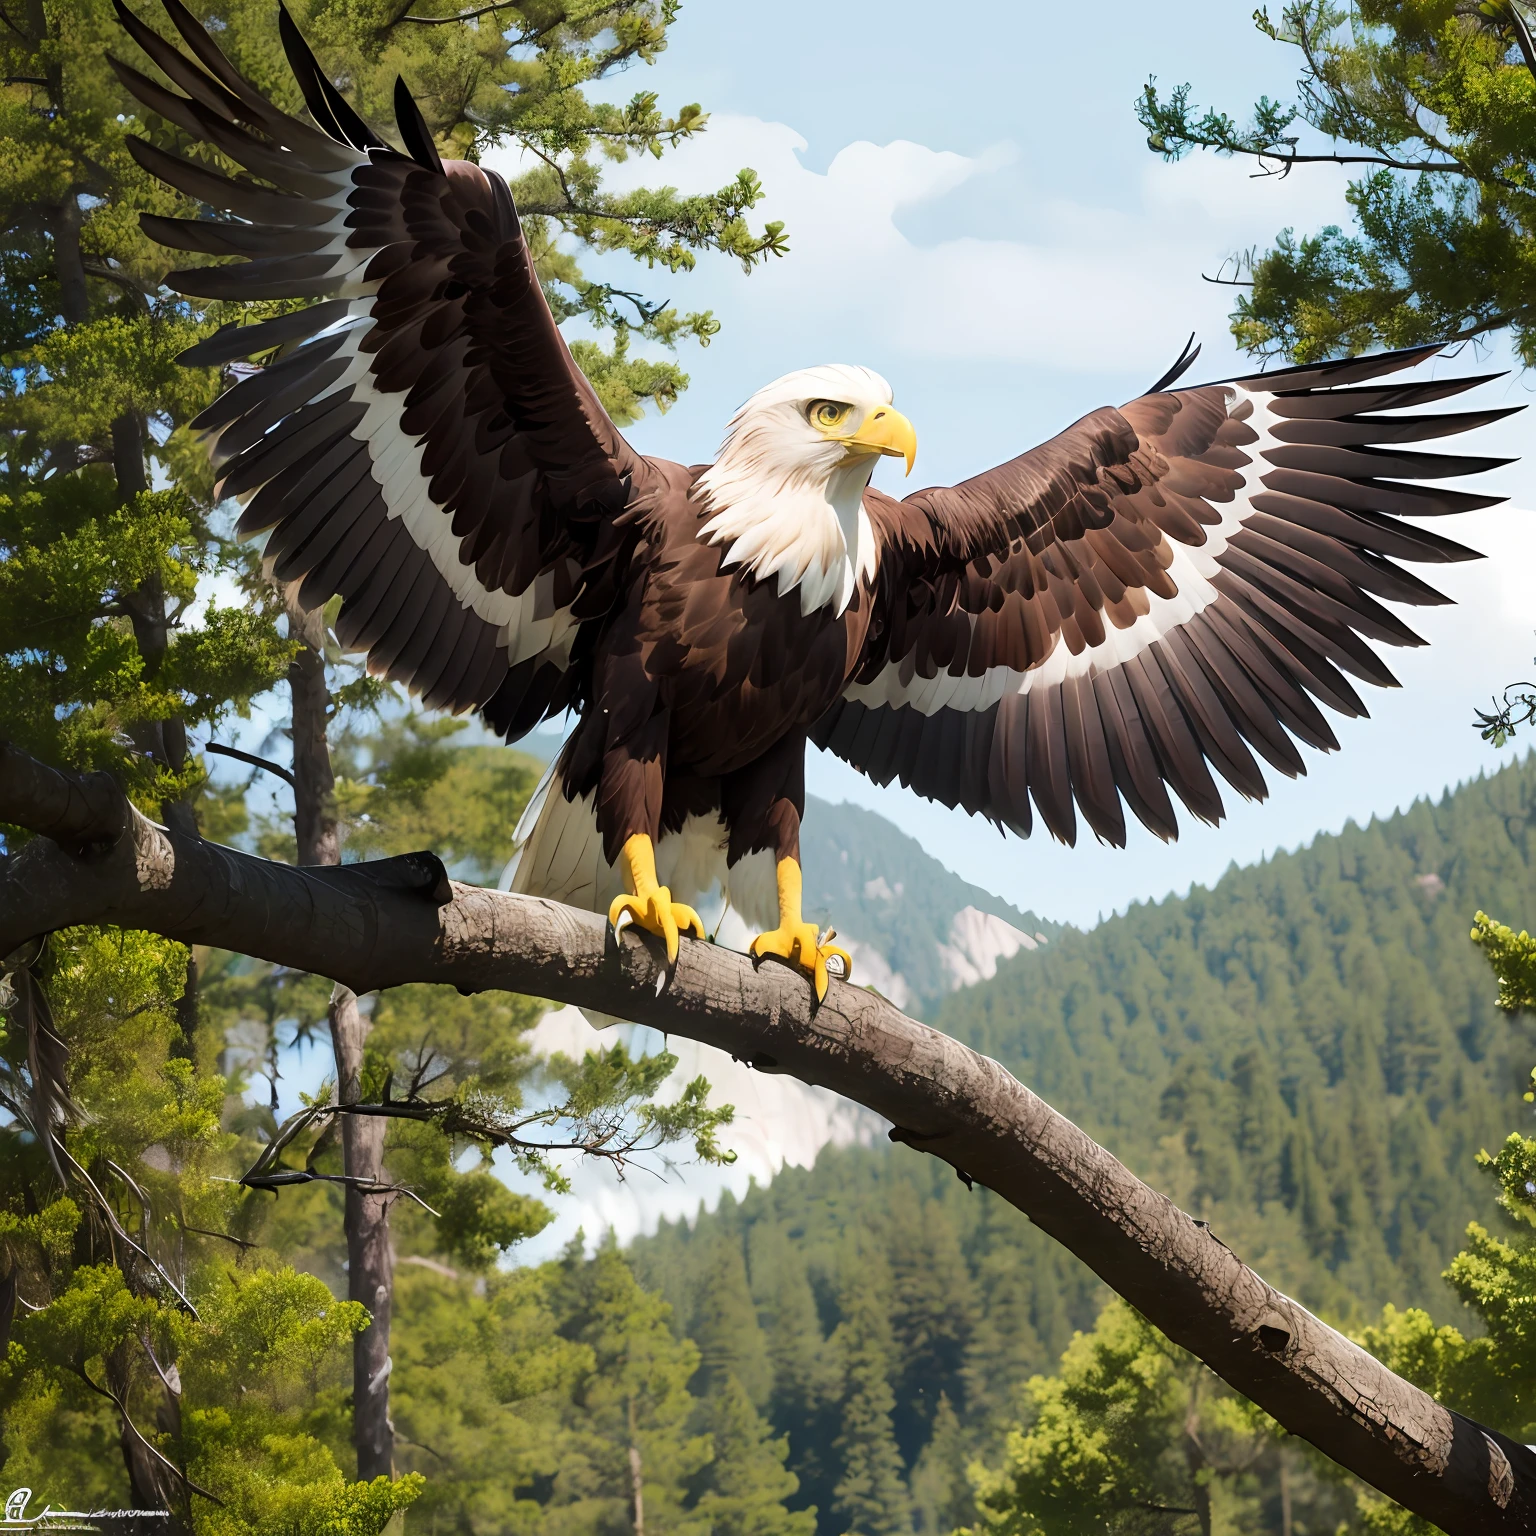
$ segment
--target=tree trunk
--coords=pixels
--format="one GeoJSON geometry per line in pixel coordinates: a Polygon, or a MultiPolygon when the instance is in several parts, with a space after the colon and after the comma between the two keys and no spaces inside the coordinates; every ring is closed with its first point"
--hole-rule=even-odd
{"type": "Polygon", "coordinates": [[[320,613],[307,613],[289,601],[287,611],[290,637],[304,641],[287,674],[290,688],[295,811],[294,820],[300,866],[327,866],[340,864],[341,837],[334,801],[334,777],[327,736],[331,702],[324,659],[324,621],[320,613]]]}
{"type": "Polygon", "coordinates": [[[452,884],[435,855],[417,854],[348,867],[302,871],[157,828],[133,810],[107,775],[64,774],[0,743],[0,819],[41,834],[0,865],[0,956],[42,932],[79,923],[111,923],[221,947],[337,979],[359,992],[415,981],[525,993],[600,1011],[715,1045],[761,1070],[786,1072],[849,1097],[892,1121],[891,1138],[940,1157],[1013,1204],[1082,1260],[1156,1326],[1278,1421],[1389,1497],[1456,1536],[1529,1536],[1536,1519],[1536,1452],[1447,1409],[1262,1280],[1210,1231],[1153,1190],[994,1061],[903,1015],[878,995],[837,981],[819,1006],[803,972],[688,939],[670,968],[658,942],[630,927],[616,943],[603,917],[545,900],[452,884]]]}
{"type": "Polygon", "coordinates": [[[641,1450],[637,1442],[636,1418],[634,1400],[632,1396],[627,1400],[627,1413],[629,1440],[627,1455],[629,1475],[632,1536],[645,1536],[643,1488],[643,1462],[641,1450]]]}
{"type": "Polygon", "coordinates": [[[1184,1454],[1190,1478],[1191,1492],[1200,1536],[1212,1536],[1212,1507],[1210,1483],[1211,1468],[1199,1438],[1198,1388],[1195,1388],[1196,1399],[1186,1420],[1184,1438],[1184,1454]]]}
{"type": "MultiPolygon", "coordinates": [[[[136,1508],[153,1511],[164,1511],[169,1515],[168,1530],[176,1536],[182,1536],[190,1531],[187,1491],[170,1468],[149,1449],[140,1430],[120,1415],[119,1446],[128,1474],[131,1497],[136,1508]]],[[[120,1345],[104,1357],[105,1384],[119,1402],[126,1404],[131,1400],[135,1372],[128,1345],[120,1345]]],[[[175,1444],[179,1446],[179,1416],[175,1444]]]]}
{"type": "MultiPolygon", "coordinates": [[[[393,1285],[393,1255],[388,1222],[390,1197],[347,1184],[344,1220],[348,1257],[348,1295],[368,1308],[372,1322],[354,1341],[353,1392],[353,1436],[360,1479],[393,1475],[393,1426],[389,1413],[390,1337],[393,1285]]],[[[327,737],[331,703],[323,653],[325,635],[322,615],[301,610],[291,599],[287,604],[290,635],[305,642],[289,668],[294,783],[295,827],[299,865],[313,868],[339,866],[342,840],[334,803],[334,777],[327,737]]],[[[350,988],[335,986],[328,1013],[336,1065],[339,1103],[359,1102],[364,1049],[369,1023],[350,988]]],[[[384,1119],[349,1115],[341,1121],[344,1172],[349,1179],[383,1184],[384,1119]]]]}
{"type": "Polygon", "coordinates": [[[55,269],[59,284],[60,311],[66,323],[73,326],[83,323],[89,318],[89,296],[80,241],[83,220],[78,195],[71,188],[52,213],[49,223],[54,252],[55,269]]]}
{"type": "MultiPolygon", "coordinates": [[[[388,1222],[389,1196],[348,1183],[345,1199],[349,1299],[363,1303],[371,1315],[371,1324],[354,1339],[354,1441],[361,1480],[393,1475],[393,1425],[389,1417],[390,1335],[394,1261],[388,1222]]],[[[356,995],[345,986],[337,985],[328,1011],[338,1070],[338,1103],[360,1103],[363,1056],[368,1022],[358,1007],[356,995]]],[[[375,1184],[382,1182],[383,1149],[387,1120],[377,1116],[340,1116],[345,1175],[375,1184]]]]}

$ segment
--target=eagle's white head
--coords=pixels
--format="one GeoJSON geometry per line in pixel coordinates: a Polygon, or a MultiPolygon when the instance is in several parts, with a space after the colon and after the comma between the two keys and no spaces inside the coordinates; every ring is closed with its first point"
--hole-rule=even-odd
{"type": "Polygon", "coordinates": [[[876,559],[875,540],[861,501],[880,455],[903,457],[909,473],[917,450],[914,428],[894,407],[889,383],[869,369],[846,365],[824,365],[790,373],[754,394],[731,419],[716,462],[701,475],[693,491],[708,518],[698,535],[712,545],[728,544],[722,566],[742,568],[763,580],[775,575],[780,596],[798,588],[804,615],[833,602],[839,615],[849,603],[859,579],[873,575],[876,559]]]}

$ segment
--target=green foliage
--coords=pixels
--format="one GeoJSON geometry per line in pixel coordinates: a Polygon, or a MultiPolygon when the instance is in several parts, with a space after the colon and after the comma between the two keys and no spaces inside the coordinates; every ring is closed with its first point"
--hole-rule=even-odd
{"type": "Polygon", "coordinates": [[[533,758],[501,746],[464,745],[457,739],[467,728],[465,721],[409,714],[384,720],[365,732],[354,725],[333,743],[338,809],[346,822],[348,855],[366,859],[429,848],[443,858],[456,878],[478,883],[494,882],[511,854],[511,834],[537,783],[542,766],[533,758]]]}
{"type": "Polygon", "coordinates": [[[132,734],[146,722],[173,721],[213,728],[230,714],[247,714],[251,700],[270,686],[286,667],[291,650],[258,615],[210,606],[200,626],[173,633],[151,666],[134,620],[146,592],[157,593],[172,628],[194,599],[199,578],[214,574],[221,564],[204,515],[179,491],[144,492],[120,506],[110,477],[92,469],[31,484],[14,472],[9,490],[0,465],[0,654],[6,658],[9,683],[0,702],[0,732],[49,760],[81,767],[112,767],[150,803],[179,796],[201,776],[145,754],[132,734]]]}
{"type": "Polygon", "coordinates": [[[391,1408],[397,1427],[397,1462],[427,1475],[417,1517],[428,1526],[489,1532],[524,1531],[536,1526],[542,1509],[535,1493],[552,1489],[561,1464],[563,1424],[574,1389],[593,1363],[590,1349],[560,1335],[555,1307],[563,1272],[555,1265],[493,1273],[474,1281],[447,1266],[409,1259],[397,1270],[391,1408]]]}
{"type": "MultiPolygon", "coordinates": [[[[523,1083],[536,1068],[525,1035],[537,1022],[543,1006],[530,999],[502,994],[462,997],[449,989],[417,986],[384,993],[375,1004],[363,1090],[370,1099],[382,1090],[385,1076],[430,1086],[435,1102],[463,1105],[484,1117],[516,1118],[523,1105],[523,1083]]],[[[387,1167],[436,1211],[430,1235],[419,1231],[420,1211],[399,1209],[393,1222],[398,1235],[469,1269],[485,1270],[516,1243],[543,1230],[552,1213],[537,1201],[513,1192],[490,1172],[489,1148],[481,1144],[475,1166],[464,1167],[464,1155],[476,1146],[432,1121],[395,1120],[386,1139],[387,1167]]]]}
{"type": "Polygon", "coordinates": [[[1473,1156],[1505,1136],[1508,1096],[1527,1077],[1529,1027],[1497,1009],[1463,914],[1479,909],[1526,911],[1536,904],[1536,768],[1528,760],[1457,792],[1225,877],[1215,888],[1131,910],[1087,935],[1068,935],[1002,966],[995,982],[955,995],[940,1016],[941,1027],[1000,1060],[1140,1173],[1212,1227],[1264,1275],[1315,1310],[1363,1324],[1389,1300],[1444,1311],[1454,1300],[1439,1278],[1469,1218],[1491,1219],[1497,1209],[1473,1156]]]}
{"type": "Polygon", "coordinates": [[[696,1511],[714,1536],[815,1536],[815,1510],[788,1511],[783,1502],[797,1492],[798,1480],[784,1468],[788,1452],[788,1437],[773,1438],[743,1385],[732,1374],[725,1379],[710,1419],[714,1457],[702,1475],[696,1511]]]}
{"type": "Polygon", "coordinates": [[[772,1372],[765,1335],[759,1324],[740,1245],[722,1240],[700,1283],[690,1331],[700,1353],[700,1368],[691,1386],[702,1395],[711,1397],[743,1391],[757,1408],[767,1404],[772,1384],[772,1372]]]}
{"type": "Polygon", "coordinates": [[[840,1306],[844,1317],[833,1339],[844,1364],[845,1381],[840,1433],[833,1447],[842,1464],[842,1475],[834,1490],[832,1508],[845,1529],[863,1536],[903,1536],[911,1527],[901,1458],[892,1421],[895,1399],[889,1379],[895,1355],[888,1301],[888,1279],[879,1263],[857,1261],[840,1306]]]}
{"type": "Polygon", "coordinates": [[[373,1536],[419,1491],[414,1479],[368,1487],[350,1482],[333,1449],[342,1367],[367,1313],[260,1248],[261,1209],[232,1180],[253,1148],[223,1124],[233,1083],[213,1070],[218,1037],[207,1030],[188,1041],[179,1014],[188,967],[184,948],[146,934],[83,928],[55,935],[35,971],[6,978],[0,1048],[0,1098],[9,1118],[0,1132],[0,1279],[13,1284],[20,1299],[0,1373],[0,1462],[13,1484],[30,1486],[39,1505],[119,1507],[157,1502],[180,1512],[196,1532],[373,1536]],[[62,1073],[54,1110],[42,1114],[39,1078],[62,1073]],[[53,1004],[51,1022],[34,1009],[39,978],[53,1004]]]}
{"type": "Polygon", "coordinates": [[[813,1170],[783,1169],[768,1188],[754,1188],[740,1204],[725,1196],[717,1212],[689,1226],[666,1226],[634,1247],[637,1272],[674,1303],[676,1328],[698,1345],[704,1362],[695,1391],[733,1380],[736,1361],[758,1373],[765,1344],[769,1379],[762,1407],[772,1434],[788,1438],[787,1468],[800,1483],[786,1506],[803,1514],[815,1509],[824,1536],[852,1529],[909,1529],[943,1536],[972,1517],[966,1462],[998,1446],[1026,1376],[1046,1364],[1094,1314],[1096,1284],[1015,1210],[980,1190],[968,1192],[945,1165],[855,1149],[824,1153],[813,1170]]]}
{"type": "Polygon", "coordinates": [[[576,1382],[547,1529],[551,1534],[590,1529],[623,1529],[628,1522],[634,1462],[639,1461],[645,1523],[671,1536],[704,1536],[708,1528],[702,1514],[688,1507],[688,1484],[714,1456],[710,1436],[692,1431],[693,1401],[686,1386],[698,1363],[695,1346],[672,1335],[666,1302],[641,1288],[625,1260],[610,1246],[588,1264],[574,1251],[566,1257],[557,1297],[560,1334],[590,1350],[590,1364],[576,1382]]]}
{"type": "Polygon", "coordinates": [[[1304,361],[1420,342],[1476,336],[1509,327],[1523,363],[1536,364],[1536,60],[1524,24],[1506,0],[1471,7],[1446,0],[1292,0],[1275,22],[1263,8],[1254,14],[1259,31],[1301,54],[1301,74],[1293,107],[1261,99],[1245,127],[1221,111],[1192,109],[1187,84],[1164,97],[1150,80],[1136,109],[1153,151],[1173,160],[1195,148],[1254,158],[1267,174],[1289,174],[1296,165],[1325,160],[1363,168],[1347,194],[1356,221],[1354,234],[1331,226],[1307,237],[1284,230],[1268,252],[1237,257],[1235,278],[1249,280],[1232,319],[1234,335],[1249,352],[1304,361]],[[1314,146],[1306,128],[1328,143],[1314,146]]]}
{"type": "Polygon", "coordinates": [[[1471,933],[1472,940],[1482,951],[1498,980],[1497,1005],[1506,1012],[1515,1013],[1536,1008],[1536,941],[1523,929],[1518,935],[1509,927],[1490,918],[1480,910],[1476,915],[1471,933]]]}
{"type": "Polygon", "coordinates": [[[0,101],[0,266],[6,271],[0,405],[0,651],[13,684],[0,703],[0,731],[56,762],[113,768],[149,808],[186,807],[203,774],[186,741],[187,726],[211,728],[273,684],[286,667],[289,649],[262,615],[211,609],[194,625],[188,622],[200,582],[228,568],[207,486],[156,487],[155,472],[172,468],[159,451],[212,397],[218,383],[211,371],[182,369],[174,358],[207,330],[208,311],[159,291],[163,257],[137,227],[140,212],[183,213],[180,197],[149,182],[129,157],[125,142],[139,125],[104,56],[122,35],[106,0],[36,4],[0,33],[0,72],[8,81],[0,101]]]}
{"type": "Polygon", "coordinates": [[[1100,1533],[1151,1533],[1172,1529],[1169,1516],[1195,1517],[1201,1529],[1257,1531],[1261,1490],[1252,1474],[1261,1458],[1274,1459],[1277,1426],[1227,1389],[1198,1362],[1175,1347],[1123,1302],[1107,1305],[1091,1333],[1077,1336],[1062,1358],[1058,1376],[1032,1379],[1027,1387],[1027,1424],[1009,1433],[999,1469],[976,1472],[981,1519],[973,1530],[1004,1536],[1088,1536],[1100,1533]]]}
{"type": "Polygon", "coordinates": [[[785,1469],[786,1442],[774,1438],[739,1384],[729,1377],[715,1398],[697,1398],[686,1386],[699,1358],[694,1345],[675,1336],[667,1303],[640,1287],[625,1259],[609,1246],[586,1260],[574,1248],[560,1262],[471,1279],[440,1263],[408,1259],[397,1276],[392,1409],[400,1436],[398,1458],[428,1477],[414,1520],[481,1532],[620,1534],[631,1530],[632,1451],[639,1455],[645,1525],[693,1536],[812,1536],[814,1516],[785,1509],[796,1481],[785,1469]]]}

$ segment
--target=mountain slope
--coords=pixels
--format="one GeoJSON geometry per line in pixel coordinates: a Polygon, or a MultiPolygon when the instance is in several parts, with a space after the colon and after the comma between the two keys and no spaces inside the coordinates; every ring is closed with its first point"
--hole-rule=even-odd
{"type": "Polygon", "coordinates": [[[1493,1209],[1472,1157],[1508,1132],[1536,1049],[1530,1025],[1498,1013],[1487,968],[1467,937],[1471,914],[1480,907],[1521,925],[1536,914],[1536,763],[1528,760],[1387,820],[1318,839],[1309,849],[1226,875],[1212,890],[1137,908],[1088,934],[1066,933],[1045,953],[1003,967],[994,981],[949,1000],[938,1024],[1003,1062],[1160,1188],[1215,1223],[1227,1241],[1310,1304],[1346,1314],[1393,1300],[1451,1306],[1437,1277],[1471,1215],[1487,1218],[1493,1209]]]}
{"type": "Polygon", "coordinates": [[[806,915],[835,926],[855,959],[855,981],[874,986],[899,1007],[926,1018],[946,994],[994,975],[998,962],[1045,943],[1062,931],[1060,925],[1020,910],[948,870],[923,846],[877,813],[848,803],[835,805],[808,796],[802,838],[806,915]]]}

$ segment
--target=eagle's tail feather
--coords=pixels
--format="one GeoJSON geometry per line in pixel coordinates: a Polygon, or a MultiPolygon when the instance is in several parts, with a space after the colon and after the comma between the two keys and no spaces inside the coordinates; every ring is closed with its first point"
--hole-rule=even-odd
{"type": "Polygon", "coordinates": [[[621,873],[606,861],[596,817],[594,794],[568,799],[558,777],[558,761],[547,768],[514,832],[514,852],[498,884],[504,890],[547,897],[587,910],[606,911],[613,898],[624,891],[621,873]]]}

